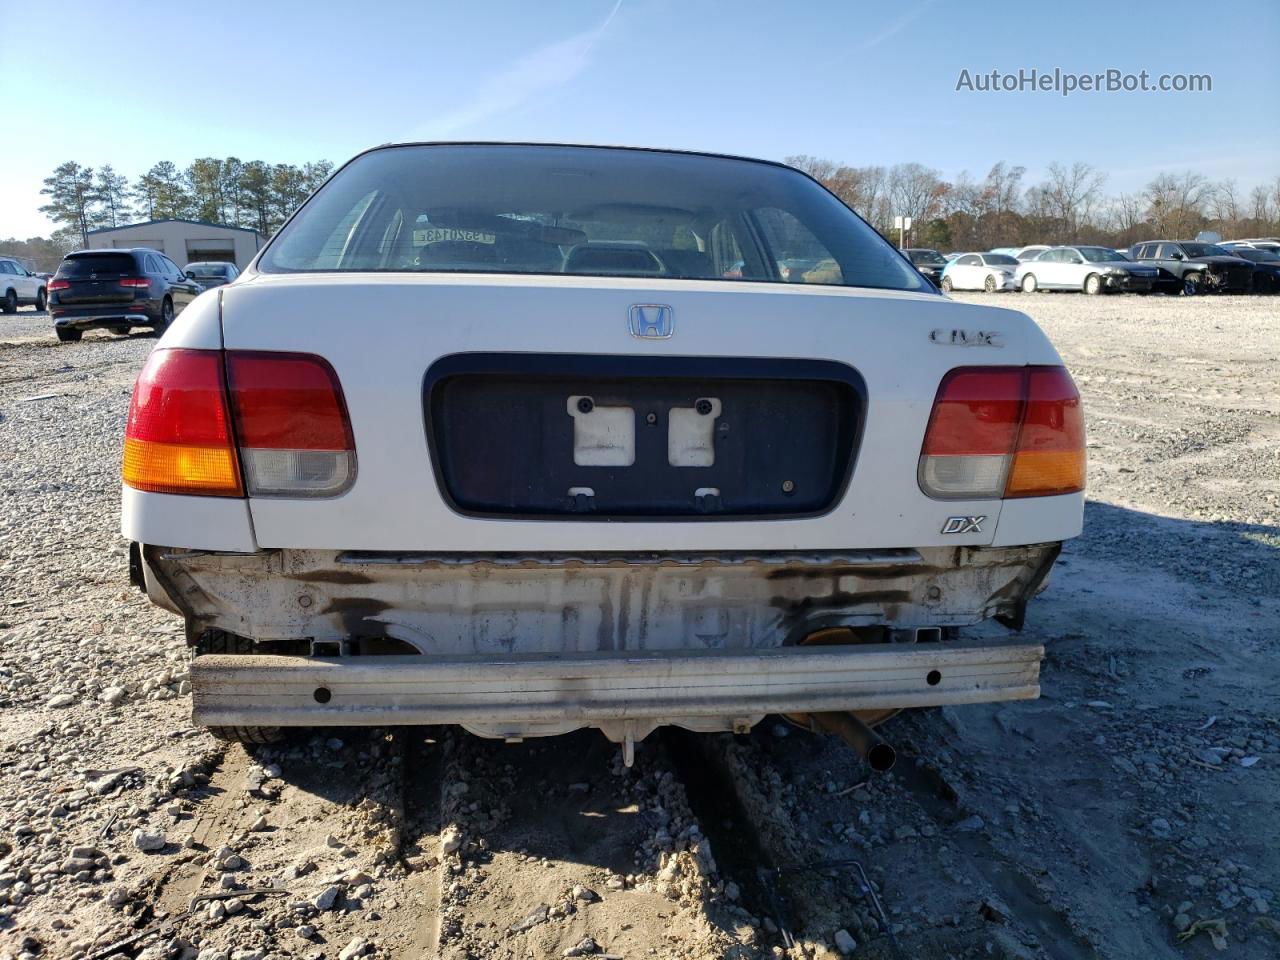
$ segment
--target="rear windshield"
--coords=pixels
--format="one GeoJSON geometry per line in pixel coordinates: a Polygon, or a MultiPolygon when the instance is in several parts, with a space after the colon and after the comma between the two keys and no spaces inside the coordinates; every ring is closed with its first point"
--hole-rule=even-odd
{"type": "Polygon", "coordinates": [[[128,254],[105,253],[97,254],[72,255],[63,260],[55,274],[60,278],[85,278],[93,274],[104,275],[122,275],[136,273],[138,269],[132,256],[128,254]]]}
{"type": "Polygon", "coordinates": [[[191,263],[186,266],[186,271],[198,277],[223,277],[227,275],[227,270],[226,265],[219,263],[191,263]]]}
{"type": "Polygon", "coordinates": [[[419,145],[381,149],[358,157],[327,182],[268,246],[258,267],[265,272],[363,271],[530,273],[821,284],[932,291],[932,286],[909,267],[892,247],[830,193],[799,172],[770,164],[708,156],[621,149],[519,145],[419,145]]]}

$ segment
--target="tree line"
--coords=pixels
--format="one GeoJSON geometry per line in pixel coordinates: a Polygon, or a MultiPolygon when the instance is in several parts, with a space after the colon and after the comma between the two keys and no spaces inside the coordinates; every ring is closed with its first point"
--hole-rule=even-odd
{"type": "Polygon", "coordinates": [[[938,171],[918,163],[857,167],[801,154],[784,161],[814,176],[885,235],[897,243],[894,216],[910,216],[914,222],[908,244],[945,250],[985,250],[998,246],[1021,246],[1034,243],[1088,243],[1122,248],[1146,239],[1190,239],[1203,230],[1216,230],[1225,238],[1280,235],[1280,176],[1245,193],[1232,178],[1215,182],[1194,171],[1160,173],[1138,192],[1113,195],[1104,193],[1106,174],[1084,162],[1050,164],[1044,181],[1024,185],[1025,167],[997,162],[980,181],[964,171],[950,183],[938,171]]]}
{"type": "MultiPolygon", "coordinates": [[[[1194,171],[1160,173],[1138,192],[1109,195],[1104,192],[1106,174],[1085,162],[1050,164],[1044,181],[1027,185],[1025,167],[998,162],[980,180],[965,172],[949,182],[938,171],[919,163],[858,167],[805,155],[786,157],[786,162],[814,176],[895,243],[894,216],[910,216],[914,222],[908,244],[951,250],[985,250],[995,246],[1081,242],[1123,247],[1145,239],[1188,239],[1205,229],[1219,231],[1225,238],[1280,235],[1280,176],[1244,192],[1233,179],[1214,181],[1194,171]]],[[[132,182],[108,164],[95,169],[69,160],[55,169],[40,191],[50,200],[39,209],[59,226],[51,238],[0,241],[0,250],[36,260],[42,267],[74,248],[88,245],[88,230],[138,221],[176,217],[253,228],[268,237],[334,169],[329,161],[293,165],[206,156],[181,169],[169,161],[159,162],[132,182]]]]}
{"type": "Polygon", "coordinates": [[[334,169],[330,161],[309,162],[301,166],[227,157],[198,158],[183,170],[169,160],[157,163],[133,182],[108,164],[96,168],[69,161],[60,165],[43,182],[41,193],[50,199],[38,209],[59,226],[54,238],[87,246],[90,229],[119,226],[136,221],[175,218],[199,220],[255,229],[268,237],[334,169]]]}

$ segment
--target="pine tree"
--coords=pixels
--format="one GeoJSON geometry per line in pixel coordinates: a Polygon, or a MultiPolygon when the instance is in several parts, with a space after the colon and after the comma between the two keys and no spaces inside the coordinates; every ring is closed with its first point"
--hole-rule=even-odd
{"type": "Polygon", "coordinates": [[[66,230],[78,233],[84,246],[88,246],[88,230],[98,222],[95,208],[99,198],[95,184],[93,167],[81,167],[72,160],[58,166],[50,177],[44,179],[41,194],[50,196],[50,202],[38,209],[66,230]]]}
{"type": "Polygon", "coordinates": [[[120,226],[131,218],[132,212],[128,204],[129,184],[127,177],[115,173],[111,165],[107,164],[100,169],[94,182],[96,194],[101,205],[100,220],[103,224],[112,227],[120,226]]]}

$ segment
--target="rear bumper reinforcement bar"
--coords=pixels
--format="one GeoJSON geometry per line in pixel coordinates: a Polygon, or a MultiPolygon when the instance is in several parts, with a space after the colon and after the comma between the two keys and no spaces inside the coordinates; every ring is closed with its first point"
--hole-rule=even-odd
{"type": "Polygon", "coordinates": [[[657,721],[708,716],[755,717],[769,713],[800,713],[927,706],[1037,698],[1039,692],[1040,643],[888,644],[683,652],[679,654],[590,654],[462,657],[386,656],[323,658],[264,655],[211,655],[198,657],[191,666],[195,722],[207,725],[561,724],[571,720],[586,725],[631,719],[657,721]]]}

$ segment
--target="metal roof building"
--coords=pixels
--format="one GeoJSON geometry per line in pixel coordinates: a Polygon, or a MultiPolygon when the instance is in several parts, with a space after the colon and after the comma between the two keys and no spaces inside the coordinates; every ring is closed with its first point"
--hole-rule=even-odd
{"type": "Polygon", "coordinates": [[[265,242],[257,230],[200,221],[172,218],[88,231],[90,248],[116,248],[147,247],[158,250],[182,267],[195,261],[229,261],[242,271],[265,242]]]}

